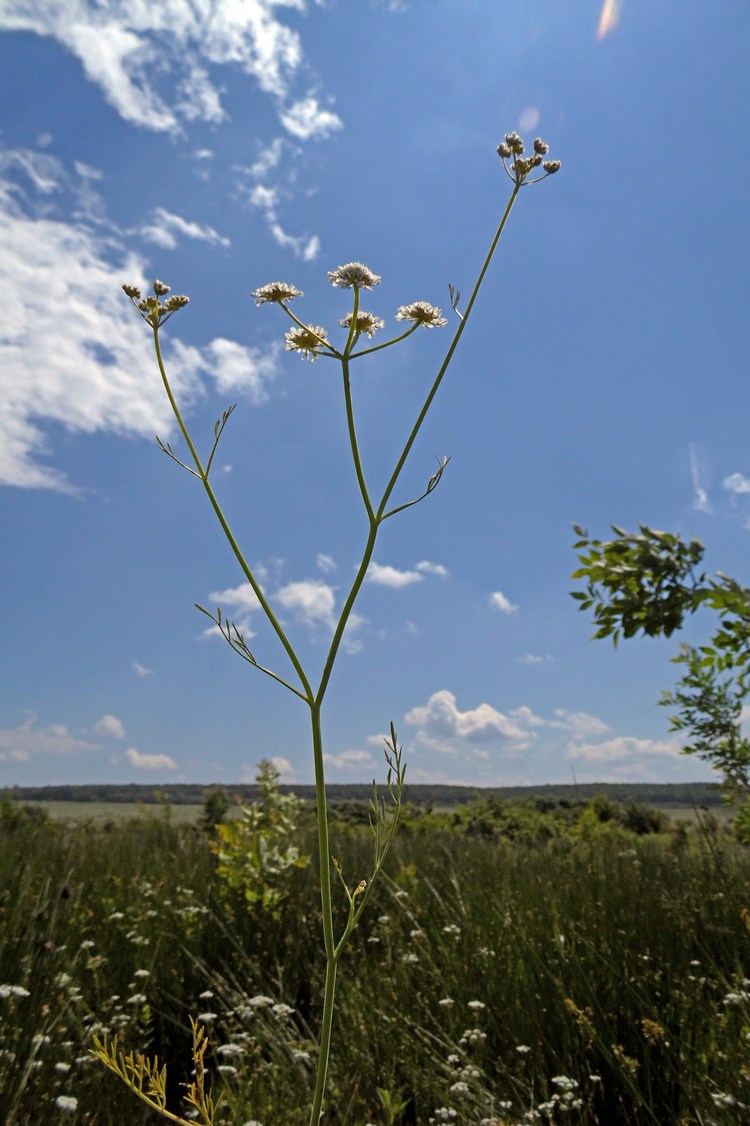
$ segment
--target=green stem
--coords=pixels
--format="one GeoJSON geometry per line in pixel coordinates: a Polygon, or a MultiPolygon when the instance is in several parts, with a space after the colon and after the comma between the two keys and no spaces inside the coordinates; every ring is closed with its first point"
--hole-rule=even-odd
{"type": "Polygon", "coordinates": [[[355,470],[360,491],[370,523],[374,520],[374,512],[367,488],[361,461],[355,425],[350,383],[349,360],[346,354],[341,360],[344,388],[347,423],[351,449],[355,470]]]}
{"type": "Polygon", "coordinates": [[[323,1009],[315,1087],[309,1126],[317,1126],[320,1118],[329,1062],[337,967],[336,945],[334,936],[329,838],[321,724],[321,702],[310,703],[315,780],[322,919],[326,964],[323,1009]]]}
{"type": "Polygon", "coordinates": [[[460,323],[426,400],[408,439],[384,493],[376,514],[378,520],[382,517],[416,438],[450,363],[470,315],[473,306],[521,186],[516,184],[500,222],[460,323]]]}
{"type": "Polygon", "coordinates": [[[164,386],[175,417],[197,469],[205,490],[230,547],[268,620],[277,635],[293,666],[303,688],[308,704],[312,699],[312,688],[292,645],[275,615],[236,541],[210,483],[183,419],[169,382],[164,365],[160,347],[158,327],[153,327],[154,342],[157,361],[164,386]]]}

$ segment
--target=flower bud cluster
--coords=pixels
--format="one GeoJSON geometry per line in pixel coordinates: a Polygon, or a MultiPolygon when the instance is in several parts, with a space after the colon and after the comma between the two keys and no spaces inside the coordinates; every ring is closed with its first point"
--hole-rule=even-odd
{"type": "Polygon", "coordinates": [[[549,145],[540,138],[536,138],[533,143],[533,153],[524,156],[525,147],[523,140],[517,132],[506,133],[503,142],[498,146],[497,151],[503,162],[506,172],[517,186],[533,183],[559,171],[562,162],[556,160],[543,160],[549,151],[549,145]],[[543,175],[528,180],[529,175],[536,169],[542,167],[543,175]],[[510,166],[505,161],[511,161],[510,166]]]}
{"type": "Polygon", "coordinates": [[[189,303],[189,297],[182,295],[174,295],[167,297],[170,292],[170,287],[158,279],[153,282],[153,295],[143,297],[140,289],[136,286],[123,284],[122,289],[131,300],[143,318],[153,328],[157,328],[168,319],[175,312],[189,303]],[[159,299],[166,298],[165,302],[159,299]]]}

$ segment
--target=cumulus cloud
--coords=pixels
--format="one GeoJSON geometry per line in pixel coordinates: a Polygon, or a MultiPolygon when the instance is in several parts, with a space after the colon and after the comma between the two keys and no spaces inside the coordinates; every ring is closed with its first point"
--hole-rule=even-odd
{"type": "Polygon", "coordinates": [[[530,735],[521,725],[486,703],[482,703],[472,709],[461,711],[458,707],[455,695],[448,690],[440,690],[432,695],[425,706],[415,707],[404,716],[407,723],[417,728],[420,741],[434,746],[438,749],[455,750],[455,741],[479,743],[497,741],[521,750],[530,744],[530,735]]]}
{"type": "Polygon", "coordinates": [[[491,607],[505,614],[510,614],[514,612],[518,609],[517,605],[512,603],[502,592],[498,591],[491,594],[489,598],[489,603],[491,607]]]}
{"type": "MultiPolygon", "coordinates": [[[[148,333],[119,289],[123,280],[140,284],[147,272],[145,262],[87,224],[57,217],[55,194],[67,190],[69,177],[58,163],[39,153],[8,153],[0,172],[0,283],[5,297],[0,305],[0,364],[3,374],[4,409],[0,418],[0,484],[71,491],[71,485],[56,467],[43,460],[49,451],[44,421],[54,422],[73,432],[109,431],[116,434],[169,437],[175,422],[158,378],[143,379],[143,372],[153,369],[152,345],[148,333]],[[19,191],[19,172],[38,191],[35,199],[19,191]]],[[[201,349],[173,340],[167,346],[167,361],[174,390],[187,409],[203,392],[202,378],[213,378],[221,390],[235,389],[257,404],[267,397],[265,386],[277,372],[278,348],[267,353],[218,338],[201,349]]]]}
{"type": "Polygon", "coordinates": [[[106,714],[98,721],[94,727],[94,733],[112,738],[123,738],[125,735],[125,728],[121,721],[115,716],[110,714],[106,714]]]}
{"type": "Polygon", "coordinates": [[[335,604],[335,589],[318,578],[288,583],[277,591],[275,597],[282,607],[293,612],[297,619],[308,626],[314,626],[322,624],[331,629],[335,628],[334,608],[335,604]]]}
{"type": "Polygon", "coordinates": [[[392,589],[399,589],[415,583],[423,581],[424,576],[428,574],[444,577],[448,576],[448,570],[444,566],[426,561],[421,561],[411,570],[399,570],[389,565],[381,565],[372,561],[369,567],[366,577],[366,582],[376,585],[386,586],[392,589]]]}
{"type": "Polygon", "coordinates": [[[35,755],[70,755],[83,751],[95,751],[100,749],[100,745],[75,737],[64,724],[55,723],[42,727],[38,727],[36,717],[32,715],[18,728],[0,730],[0,762],[25,762],[35,755]]]}
{"type": "Polygon", "coordinates": [[[557,719],[549,722],[551,727],[561,728],[570,731],[576,737],[594,736],[606,733],[612,729],[602,720],[585,712],[579,711],[572,712],[566,709],[558,708],[553,712],[557,719]]]}
{"type": "Polygon", "coordinates": [[[124,755],[130,765],[137,769],[141,769],[150,771],[167,770],[177,770],[177,764],[170,756],[163,754],[155,754],[141,753],[135,748],[129,748],[124,755]]]}

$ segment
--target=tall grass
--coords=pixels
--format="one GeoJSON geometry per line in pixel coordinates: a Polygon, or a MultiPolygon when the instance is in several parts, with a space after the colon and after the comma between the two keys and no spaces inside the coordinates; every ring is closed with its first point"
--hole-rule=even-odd
{"type": "MultiPolygon", "coordinates": [[[[395,842],[389,872],[345,955],[326,1121],[333,1124],[526,1123],[676,1124],[745,1123],[750,1112],[749,852],[721,832],[671,832],[643,838],[607,826],[559,835],[541,844],[490,840],[435,826],[420,832],[418,825],[395,842]]],[[[321,969],[315,953],[321,913],[314,866],[291,873],[293,885],[276,918],[220,891],[205,833],[156,818],[104,827],[19,824],[2,830],[0,877],[0,1122],[12,1126],[66,1122],[118,1126],[159,1121],[86,1055],[95,1031],[121,1036],[123,1046],[157,1054],[167,1063],[176,1100],[189,1076],[190,1013],[202,1017],[210,1037],[213,1083],[226,1090],[226,1123],[296,1126],[307,1122],[321,969]]],[[[345,854],[351,872],[364,868],[372,840],[365,829],[334,827],[333,854],[345,854]]],[[[313,828],[301,847],[313,853],[313,828]]]]}

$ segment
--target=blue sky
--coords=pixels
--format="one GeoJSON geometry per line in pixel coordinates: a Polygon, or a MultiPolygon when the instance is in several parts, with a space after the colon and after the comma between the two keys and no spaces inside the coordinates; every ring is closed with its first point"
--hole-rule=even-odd
{"type": "MultiPolygon", "coordinates": [[[[201,448],[225,406],[238,404],[217,456],[215,484],[238,538],[314,678],[360,555],[367,530],[349,460],[338,369],[284,351],[284,313],[249,297],[261,284],[282,279],[305,291],[293,308],[304,321],[336,329],[351,293],[329,286],[326,272],[356,259],[383,277],[365,304],[394,330],[397,307],[421,299],[449,310],[448,283],[468,294],[510,191],[495,149],[507,130],[544,138],[564,165],[557,176],[523,191],[451,368],[402,477],[397,500],[418,494],[443,454],[453,459],[433,496],[385,524],[323,715],[330,781],[380,778],[382,737],[394,721],[414,780],[490,785],[583,781],[683,781],[712,777],[703,764],[681,755],[657,697],[674,682],[671,642],[592,643],[590,623],[570,600],[573,520],[597,533],[642,522],[703,539],[709,567],[746,579],[750,524],[746,311],[748,246],[747,3],[514,0],[313,0],[5,1],[0,12],[0,387],[0,577],[3,605],[0,657],[0,785],[78,782],[248,781],[261,757],[274,757],[287,781],[312,780],[306,707],[232,654],[192,604],[217,605],[242,624],[260,660],[285,673],[284,657],[256,611],[198,484],[158,451],[153,435],[178,443],[145,328],[119,287],[160,278],[192,299],[163,329],[166,363],[201,448]]],[[[365,467],[374,489],[388,477],[454,329],[419,330],[402,345],[360,362],[353,388],[365,467]]],[[[686,637],[700,641],[711,623],[696,619],[686,637]]]]}

